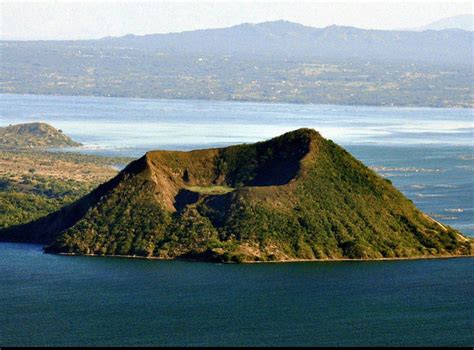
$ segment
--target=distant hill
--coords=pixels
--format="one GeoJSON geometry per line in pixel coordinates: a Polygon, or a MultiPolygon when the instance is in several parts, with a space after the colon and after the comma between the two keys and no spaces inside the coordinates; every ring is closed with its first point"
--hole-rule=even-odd
{"type": "Polygon", "coordinates": [[[268,141],[252,144],[187,152],[167,151],[153,151],[128,165],[121,173],[86,196],[56,212],[29,224],[11,227],[0,231],[0,240],[46,243],[48,252],[59,253],[137,256],[172,259],[180,258],[228,262],[259,261],[283,261],[325,259],[367,259],[472,255],[472,241],[453,229],[436,221],[420,211],[386,180],[369,169],[343,149],[310,129],[299,129],[268,141]]]}
{"type": "Polygon", "coordinates": [[[0,93],[55,94],[124,97],[225,100],[358,105],[453,107],[474,107],[472,87],[473,73],[471,64],[473,32],[454,30],[426,31],[418,32],[410,31],[367,30],[350,27],[332,26],[324,28],[314,28],[286,21],[276,21],[256,24],[242,24],[228,28],[200,30],[178,33],[103,38],[98,40],[60,41],[0,41],[0,93]]]}
{"type": "Polygon", "coordinates": [[[401,31],[369,30],[334,25],[324,28],[316,28],[286,21],[274,21],[255,24],[246,23],[227,28],[199,30],[177,33],[145,35],[141,36],[129,35],[122,37],[85,41],[81,43],[98,47],[120,47],[135,48],[168,52],[181,52],[189,54],[214,55],[226,55],[250,57],[255,56],[281,57],[294,59],[303,58],[316,58],[324,60],[346,60],[357,59],[373,61],[382,60],[387,62],[418,61],[441,63],[456,62],[468,62],[467,56],[471,53],[472,34],[466,33],[439,32],[425,33],[401,31]]]}
{"type": "Polygon", "coordinates": [[[62,131],[55,128],[48,124],[35,122],[33,123],[10,125],[6,127],[0,127],[0,149],[10,149],[14,148],[18,149],[27,148],[62,147],[76,146],[80,146],[81,144],[72,140],[72,139],[62,133],[62,131]]]}
{"type": "Polygon", "coordinates": [[[468,31],[474,31],[474,15],[470,14],[460,15],[451,17],[443,18],[423,26],[409,29],[414,31],[435,30],[458,29],[468,31]]]}

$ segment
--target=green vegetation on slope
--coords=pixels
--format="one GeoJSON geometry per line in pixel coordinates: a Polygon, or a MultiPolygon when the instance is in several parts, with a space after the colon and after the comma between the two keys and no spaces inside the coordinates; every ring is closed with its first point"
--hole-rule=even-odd
{"type": "Polygon", "coordinates": [[[238,235],[239,240],[245,241],[258,242],[260,250],[277,246],[282,247],[275,254],[278,259],[285,257],[305,259],[324,258],[381,258],[404,257],[423,255],[449,254],[459,250],[470,249],[459,240],[458,232],[450,228],[442,229],[438,224],[427,219],[422,213],[415,209],[412,203],[386,181],[368,169],[342,149],[329,141],[317,143],[318,154],[312,166],[308,168],[305,180],[297,183],[292,194],[290,190],[281,192],[279,196],[273,195],[271,201],[261,200],[270,195],[259,189],[255,189],[260,195],[250,195],[240,203],[239,210],[233,211],[228,224],[238,235]],[[289,202],[288,197],[297,205],[291,208],[277,204],[289,202]]]}
{"type": "Polygon", "coordinates": [[[64,181],[49,177],[40,177],[32,175],[33,176],[23,176],[19,182],[4,178],[0,178],[0,228],[4,228],[14,225],[23,224],[39,218],[59,209],[65,205],[69,204],[90,192],[93,188],[93,184],[70,180],[64,181]]]}
{"type": "Polygon", "coordinates": [[[311,259],[363,259],[472,254],[472,242],[453,229],[438,223],[421,212],[386,180],[376,174],[334,143],[326,140],[313,130],[301,129],[271,140],[255,144],[189,152],[154,151],[133,162],[116,177],[80,200],[57,212],[28,225],[9,228],[0,232],[2,239],[50,243],[46,251],[85,254],[153,256],[163,258],[182,258],[225,261],[277,261],[311,259]],[[215,188],[236,188],[226,193],[217,193],[210,191],[191,191],[191,189],[215,188]]]}

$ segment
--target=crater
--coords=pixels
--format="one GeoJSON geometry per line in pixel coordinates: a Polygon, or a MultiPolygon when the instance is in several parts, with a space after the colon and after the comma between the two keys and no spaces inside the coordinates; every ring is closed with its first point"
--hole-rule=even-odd
{"type": "Polygon", "coordinates": [[[188,205],[195,203],[205,196],[215,196],[224,195],[239,188],[248,187],[259,187],[280,186],[288,184],[299,174],[302,160],[310,151],[311,144],[316,132],[304,129],[293,134],[286,134],[268,141],[249,145],[245,144],[216,149],[197,150],[189,152],[165,151],[153,151],[147,153],[147,163],[157,186],[164,195],[163,197],[170,210],[182,210],[188,205]]]}

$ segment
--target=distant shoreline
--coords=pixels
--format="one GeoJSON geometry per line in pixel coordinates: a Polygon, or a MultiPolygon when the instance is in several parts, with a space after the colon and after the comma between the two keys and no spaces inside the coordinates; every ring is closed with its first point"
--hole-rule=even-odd
{"type": "Polygon", "coordinates": [[[463,110],[470,109],[474,109],[474,106],[440,106],[418,105],[395,105],[381,104],[377,105],[371,104],[341,104],[327,103],[305,102],[280,101],[264,100],[238,99],[216,99],[194,98],[185,97],[181,98],[177,97],[170,98],[162,97],[149,97],[127,96],[94,95],[80,94],[75,95],[52,93],[44,93],[38,94],[34,93],[12,92],[0,92],[0,96],[5,95],[23,96],[64,97],[91,98],[120,99],[149,100],[152,101],[181,101],[219,102],[236,103],[256,103],[278,105],[278,104],[301,105],[311,105],[315,106],[319,105],[324,106],[351,107],[364,107],[410,109],[416,108],[423,109],[448,109],[452,110],[459,109],[463,110]]]}

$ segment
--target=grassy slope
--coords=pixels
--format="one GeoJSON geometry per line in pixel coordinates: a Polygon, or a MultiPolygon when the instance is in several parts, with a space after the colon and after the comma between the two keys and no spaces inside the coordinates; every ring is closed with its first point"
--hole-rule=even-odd
{"type": "Polygon", "coordinates": [[[267,251],[267,257],[279,259],[350,258],[383,258],[446,254],[469,253],[470,247],[459,240],[459,233],[450,228],[443,229],[440,225],[428,219],[407,199],[388,182],[380,177],[356,160],[341,148],[330,142],[318,142],[318,151],[313,162],[307,159],[304,178],[291,188],[274,189],[272,200],[268,200],[270,195],[268,190],[263,193],[262,188],[255,189],[256,194],[249,195],[242,202],[239,213],[230,218],[228,225],[239,234],[239,239],[259,243],[259,248],[267,251]],[[285,204],[291,202],[295,204],[292,208],[285,204]]]}

